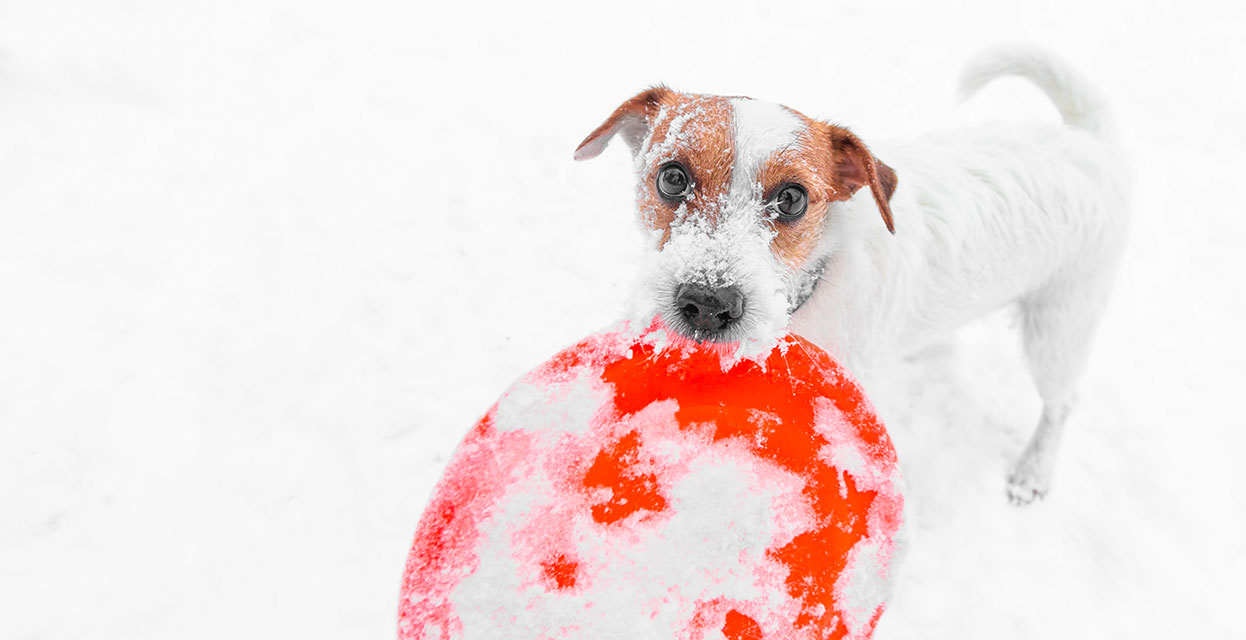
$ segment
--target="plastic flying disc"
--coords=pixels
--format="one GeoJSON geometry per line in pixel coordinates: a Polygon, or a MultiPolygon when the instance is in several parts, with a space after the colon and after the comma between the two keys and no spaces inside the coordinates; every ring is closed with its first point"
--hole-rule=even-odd
{"type": "Polygon", "coordinates": [[[857,384],[828,355],[800,337],[785,336],[769,354],[740,360],[723,349],[676,338],[659,328],[637,333],[620,324],[557,354],[511,387],[462,440],[421,519],[405,570],[399,608],[399,636],[402,640],[485,639],[832,639],[869,637],[886,603],[898,548],[903,504],[895,453],[887,434],[857,384]]]}

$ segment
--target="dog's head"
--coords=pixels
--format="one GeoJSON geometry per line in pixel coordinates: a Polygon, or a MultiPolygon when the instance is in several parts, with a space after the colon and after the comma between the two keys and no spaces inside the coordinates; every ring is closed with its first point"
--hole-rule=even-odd
{"type": "Polygon", "coordinates": [[[812,293],[835,243],[823,241],[834,203],[846,201],[863,186],[869,188],[887,229],[895,233],[888,201],[897,184],[895,172],[872,155],[864,143],[848,129],[812,119],[786,107],[745,98],[684,94],[659,86],[627,100],[578,146],[576,160],[597,157],[616,134],[630,146],[636,163],[638,212],[644,225],[653,230],[655,256],[646,274],[646,302],[677,332],[699,341],[736,342],[770,336],[786,325],[789,317],[812,293]]]}

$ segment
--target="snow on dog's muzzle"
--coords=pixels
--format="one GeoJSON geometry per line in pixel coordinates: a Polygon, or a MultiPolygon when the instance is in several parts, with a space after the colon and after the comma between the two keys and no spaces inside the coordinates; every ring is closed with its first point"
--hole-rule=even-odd
{"type": "Polygon", "coordinates": [[[651,280],[645,284],[666,324],[678,333],[693,340],[726,343],[747,342],[770,343],[787,322],[788,302],[780,270],[769,248],[772,234],[751,215],[725,215],[715,226],[703,218],[689,219],[672,226],[670,238],[654,257],[651,280]]]}

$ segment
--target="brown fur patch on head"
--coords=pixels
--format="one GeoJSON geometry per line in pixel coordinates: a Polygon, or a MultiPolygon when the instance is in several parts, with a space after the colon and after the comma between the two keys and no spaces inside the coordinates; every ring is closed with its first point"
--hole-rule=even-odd
{"type": "Polygon", "coordinates": [[[731,131],[731,109],[727,97],[672,93],[662,104],[662,108],[653,125],[648,144],[638,151],[638,204],[645,225],[664,232],[659,244],[663,247],[669,239],[671,225],[675,223],[680,207],[687,205],[683,215],[689,217],[702,216],[712,224],[717,220],[720,198],[726,194],[730,185],[734,153],[731,131]],[[672,201],[660,196],[656,185],[659,169],[671,162],[678,162],[688,171],[692,187],[691,193],[681,201],[672,201]]]}
{"type": "Polygon", "coordinates": [[[801,218],[792,221],[774,220],[776,235],[770,244],[774,255],[790,267],[796,268],[805,263],[820,241],[830,202],[841,199],[842,186],[838,184],[827,153],[824,133],[815,122],[793,111],[808,124],[794,145],[776,152],[765,162],[758,176],[765,202],[772,202],[782,187],[789,184],[801,185],[808,194],[807,210],[801,218]]]}
{"type": "Polygon", "coordinates": [[[848,200],[863,186],[870,186],[887,228],[894,233],[889,201],[899,181],[893,170],[873,156],[859,138],[845,128],[813,120],[789,108],[808,125],[794,144],[771,155],[757,177],[762,186],[765,201],[770,202],[785,184],[797,184],[805,188],[808,195],[808,203],[805,215],[794,221],[775,220],[776,236],[772,242],[772,250],[781,261],[793,268],[803,265],[819,244],[831,202],[848,200]]]}

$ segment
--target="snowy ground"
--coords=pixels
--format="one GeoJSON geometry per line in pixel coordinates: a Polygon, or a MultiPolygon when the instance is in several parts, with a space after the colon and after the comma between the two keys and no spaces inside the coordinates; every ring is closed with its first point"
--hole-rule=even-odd
{"type": "Polygon", "coordinates": [[[959,62],[982,45],[1019,38],[1045,44],[1077,63],[1109,97],[1137,161],[1138,206],[1131,250],[1065,443],[1054,495],[1029,510],[1007,506],[1002,477],[1036,420],[1038,406],[1005,317],[992,318],[889,372],[873,391],[902,456],[918,538],[878,638],[1226,638],[1246,635],[1240,612],[1246,568],[1245,421],[1239,414],[1246,345],[1242,242],[1246,240],[1244,15],[1240,2],[961,2],[821,2],[803,6],[643,3],[545,5],[265,0],[77,2],[0,2],[0,638],[392,638],[399,578],[416,520],[447,456],[473,419],[521,372],[618,316],[637,250],[626,151],[616,147],[592,163],[572,163],[574,145],[620,101],[649,84],[770,99],[854,127],[867,141],[992,117],[1055,117],[1035,90],[1007,81],[958,111],[951,100],[959,62]]]}

